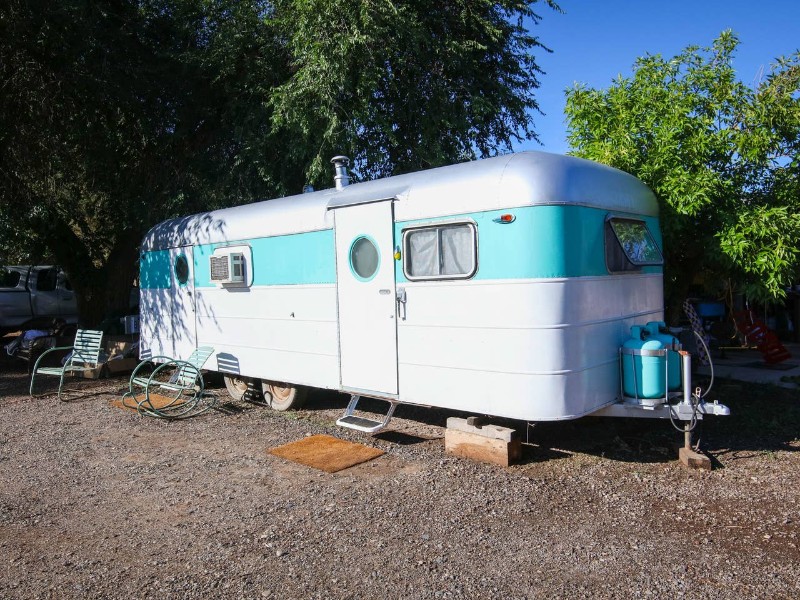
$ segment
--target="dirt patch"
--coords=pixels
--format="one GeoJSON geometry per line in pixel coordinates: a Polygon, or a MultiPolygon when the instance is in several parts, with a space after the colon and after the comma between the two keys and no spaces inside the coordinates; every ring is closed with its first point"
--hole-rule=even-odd
{"type": "Polygon", "coordinates": [[[333,393],[314,392],[304,410],[286,413],[221,398],[218,407],[196,418],[172,422],[148,418],[110,406],[126,389],[124,379],[81,382],[93,395],[66,403],[51,397],[29,399],[25,368],[5,361],[0,368],[0,598],[508,598],[623,597],[794,598],[800,596],[799,514],[800,464],[800,394],[793,390],[725,384],[733,416],[706,421],[701,438],[716,467],[711,473],[688,472],[675,461],[681,436],[663,422],[593,419],[519,427],[525,440],[523,462],[507,469],[446,456],[441,438],[446,418],[457,413],[400,406],[391,432],[371,437],[334,426],[348,399],[333,393]],[[386,455],[331,475],[285,461],[264,451],[309,435],[326,434],[376,447],[386,455]]]}
{"type": "Polygon", "coordinates": [[[182,406],[186,402],[182,399],[178,399],[167,397],[152,392],[146,400],[144,395],[129,396],[125,398],[120,397],[111,401],[109,405],[122,409],[137,412],[137,405],[141,402],[145,402],[145,408],[162,409],[167,407],[182,406]]]}

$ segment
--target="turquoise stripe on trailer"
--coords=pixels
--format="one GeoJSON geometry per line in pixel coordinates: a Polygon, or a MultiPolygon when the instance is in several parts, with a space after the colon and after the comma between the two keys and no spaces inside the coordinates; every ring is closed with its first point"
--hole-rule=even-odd
{"type": "Polygon", "coordinates": [[[169,289],[171,286],[171,262],[169,250],[156,250],[142,253],[140,260],[140,285],[141,289],[169,289]]]}
{"type": "MultiPolygon", "coordinates": [[[[604,226],[609,214],[642,220],[646,223],[658,246],[662,245],[657,218],[631,214],[611,213],[607,210],[573,205],[543,205],[512,208],[498,211],[465,214],[395,223],[395,243],[401,246],[403,230],[411,227],[465,220],[477,225],[478,268],[472,280],[560,278],[610,275],[605,262],[604,226]],[[494,220],[505,214],[514,215],[513,223],[499,223],[494,220]]],[[[397,264],[396,279],[399,284],[407,282],[401,266],[397,264]]],[[[641,273],[661,273],[662,267],[643,267],[641,273]]]]}
{"type": "Polygon", "coordinates": [[[210,279],[209,258],[217,247],[243,244],[251,246],[253,259],[253,285],[285,285],[334,284],[336,280],[334,234],[333,229],[229,242],[225,244],[208,244],[196,246],[194,250],[194,267],[195,287],[217,287],[210,279]]]}
{"type": "MultiPolygon", "coordinates": [[[[609,275],[605,262],[604,222],[610,213],[606,210],[572,205],[547,205],[523,207],[395,223],[395,244],[401,245],[403,230],[410,227],[462,220],[473,222],[477,225],[478,250],[478,269],[473,280],[556,278],[609,275]],[[503,214],[514,214],[512,223],[499,223],[495,221],[503,214]]],[[[333,229],[231,242],[225,244],[207,244],[194,247],[194,269],[195,287],[216,287],[210,280],[209,258],[217,247],[245,243],[253,249],[253,285],[283,285],[332,284],[336,283],[334,236],[333,229]]],[[[146,289],[167,289],[171,287],[171,259],[168,249],[143,253],[141,263],[141,288],[146,289]]],[[[645,221],[657,244],[661,247],[661,237],[657,218],[613,213],[645,221]]],[[[395,277],[398,283],[407,282],[398,263],[395,277]]],[[[642,273],[661,273],[662,267],[643,267],[642,273]]]]}

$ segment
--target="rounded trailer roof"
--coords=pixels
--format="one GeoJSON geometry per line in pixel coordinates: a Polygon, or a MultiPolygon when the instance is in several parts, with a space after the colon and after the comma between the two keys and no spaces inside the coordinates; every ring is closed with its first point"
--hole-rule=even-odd
{"type": "Polygon", "coordinates": [[[395,217],[398,221],[534,205],[573,204],[600,208],[615,212],[657,216],[658,206],[653,193],[635,177],[613,168],[583,159],[541,152],[522,152],[350,185],[341,190],[331,189],[270,200],[169,220],[153,227],[143,239],[142,250],[150,250],[206,243],[221,243],[331,228],[333,224],[331,209],[388,199],[396,199],[395,217]]]}

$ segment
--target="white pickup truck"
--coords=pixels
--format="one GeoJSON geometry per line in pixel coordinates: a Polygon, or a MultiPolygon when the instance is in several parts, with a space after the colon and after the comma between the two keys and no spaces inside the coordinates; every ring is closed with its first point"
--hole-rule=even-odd
{"type": "Polygon", "coordinates": [[[2,266],[0,270],[0,335],[7,332],[33,327],[49,325],[54,318],[60,318],[69,323],[77,323],[78,315],[76,297],[64,272],[58,266],[2,266]]]}

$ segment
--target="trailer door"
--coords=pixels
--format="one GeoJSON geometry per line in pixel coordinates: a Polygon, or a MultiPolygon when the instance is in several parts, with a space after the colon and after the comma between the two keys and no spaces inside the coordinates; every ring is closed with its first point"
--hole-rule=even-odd
{"type": "Polygon", "coordinates": [[[172,340],[171,357],[186,359],[196,347],[196,319],[194,285],[193,258],[192,246],[171,249],[172,274],[171,313],[170,317],[172,333],[172,340]]]}
{"type": "Polygon", "coordinates": [[[397,345],[393,219],[393,201],[387,200],[373,203],[335,208],[335,219],[341,383],[343,389],[355,392],[373,392],[377,395],[392,396],[398,394],[397,345]]]}

